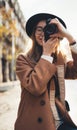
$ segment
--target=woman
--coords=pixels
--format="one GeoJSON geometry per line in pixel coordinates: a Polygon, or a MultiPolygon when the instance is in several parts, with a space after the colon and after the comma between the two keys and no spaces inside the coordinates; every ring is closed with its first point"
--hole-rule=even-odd
{"type": "MultiPolygon", "coordinates": [[[[27,21],[26,27],[26,31],[28,35],[33,41],[33,46],[29,52],[26,55],[20,54],[17,59],[16,64],[16,72],[18,76],[21,83],[21,100],[18,112],[18,116],[16,121],[15,124],[15,130],[57,130],[55,129],[62,130],[77,130],[77,128],[68,114],[65,103],[65,96],[64,71],[67,78],[69,78],[67,74],[66,73],[69,68],[70,72],[74,69],[74,71],[77,72],[75,65],[72,58],[66,58],[67,64],[66,66],[65,62],[64,57],[62,53],[58,49],[60,42],[64,37],[68,40],[69,44],[71,47],[74,54],[77,52],[77,44],[75,40],[71,34],[67,31],[66,26],[63,20],[60,18],[54,15],[44,13],[40,13],[33,16],[27,21]],[[54,23],[57,27],[57,31],[54,32],[48,36],[48,39],[45,39],[45,33],[46,21],[49,20],[50,25],[54,23]],[[65,67],[67,68],[65,70],[64,66],[65,67]]],[[[71,75],[71,73],[69,73],[69,77],[74,78],[71,75]]],[[[75,74],[75,78],[77,78],[77,73],[76,73],[75,74]]],[[[68,103],[67,106],[68,108],[68,103]]]]}

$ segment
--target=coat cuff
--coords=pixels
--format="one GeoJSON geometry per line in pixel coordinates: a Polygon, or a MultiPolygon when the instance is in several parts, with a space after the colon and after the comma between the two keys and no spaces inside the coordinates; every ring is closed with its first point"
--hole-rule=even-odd
{"type": "Polygon", "coordinates": [[[53,57],[51,56],[45,55],[43,55],[40,57],[48,61],[52,64],[53,62],[53,57]]]}

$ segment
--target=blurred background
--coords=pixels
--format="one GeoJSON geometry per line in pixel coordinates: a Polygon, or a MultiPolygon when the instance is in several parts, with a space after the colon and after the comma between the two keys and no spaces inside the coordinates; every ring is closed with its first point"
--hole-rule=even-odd
{"type": "MultiPolygon", "coordinates": [[[[14,130],[14,123],[16,118],[17,112],[18,107],[20,99],[20,91],[21,93],[20,87],[20,83],[16,75],[16,65],[15,67],[16,59],[17,55],[22,52],[23,53],[28,51],[28,50],[31,46],[29,37],[26,34],[25,29],[25,25],[28,18],[33,15],[40,12],[49,13],[57,15],[62,18],[65,22],[67,26],[67,28],[76,39],[77,39],[77,14],[76,16],[77,8],[77,0],[46,0],[48,1],[42,0],[37,1],[35,0],[0,0],[0,100],[0,130],[14,130]]],[[[69,102],[71,109],[70,114],[73,119],[77,125],[77,103],[76,105],[77,97],[77,93],[76,95],[77,89],[77,80],[67,80],[65,81],[66,85],[66,98],[69,102]]]]}

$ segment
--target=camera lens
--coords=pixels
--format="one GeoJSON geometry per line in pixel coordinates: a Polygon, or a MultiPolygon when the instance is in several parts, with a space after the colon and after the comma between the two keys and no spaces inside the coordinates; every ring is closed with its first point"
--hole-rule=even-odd
{"type": "Polygon", "coordinates": [[[50,24],[51,18],[47,19],[46,23],[46,27],[45,25],[43,32],[44,30],[45,41],[47,41],[49,39],[50,35],[57,33],[58,31],[57,25],[53,23],[54,24],[50,24]]]}
{"type": "Polygon", "coordinates": [[[58,29],[56,24],[49,24],[45,26],[44,31],[45,41],[47,41],[49,39],[50,35],[54,34],[58,32],[58,29]]]}

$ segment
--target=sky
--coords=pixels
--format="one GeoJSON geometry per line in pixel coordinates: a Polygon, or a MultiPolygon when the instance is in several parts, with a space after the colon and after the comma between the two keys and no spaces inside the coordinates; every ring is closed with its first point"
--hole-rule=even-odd
{"type": "Polygon", "coordinates": [[[18,1],[20,5],[21,11],[22,11],[25,18],[25,20],[26,22],[28,18],[33,15],[37,13],[42,13],[40,12],[46,13],[50,13],[58,16],[62,18],[65,22],[67,26],[67,28],[76,39],[77,37],[77,0],[18,0],[18,1]]]}

